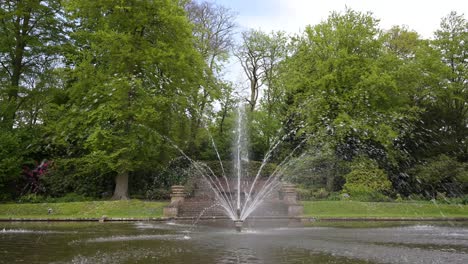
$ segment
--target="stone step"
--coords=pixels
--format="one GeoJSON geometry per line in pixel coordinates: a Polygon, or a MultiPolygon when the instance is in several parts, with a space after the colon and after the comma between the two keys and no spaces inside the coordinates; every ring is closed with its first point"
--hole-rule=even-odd
{"type": "MultiPolygon", "coordinates": [[[[197,217],[201,216],[208,217],[218,217],[227,216],[227,214],[222,207],[218,206],[214,206],[217,202],[208,200],[187,199],[182,203],[180,204],[179,208],[178,217],[197,217]]],[[[288,206],[282,203],[276,202],[265,202],[258,208],[253,212],[252,211],[252,216],[288,216],[288,206]]]]}

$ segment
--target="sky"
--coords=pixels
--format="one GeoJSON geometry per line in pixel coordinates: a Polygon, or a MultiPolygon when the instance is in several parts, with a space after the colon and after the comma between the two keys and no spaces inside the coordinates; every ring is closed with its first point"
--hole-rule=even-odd
{"type": "MultiPolygon", "coordinates": [[[[237,14],[238,33],[249,28],[258,29],[268,32],[281,30],[290,34],[301,33],[307,25],[314,25],[326,20],[332,11],[342,12],[347,8],[363,12],[371,12],[375,18],[380,20],[379,28],[388,29],[395,25],[405,25],[410,29],[419,33],[422,38],[432,38],[434,31],[439,28],[441,18],[446,16],[452,11],[468,16],[468,0],[210,0],[216,3],[230,9],[237,14]]],[[[246,87],[246,79],[238,62],[231,58],[225,69],[225,78],[246,87]]]]}
{"type": "Polygon", "coordinates": [[[439,29],[440,19],[450,13],[450,11],[458,11],[456,13],[468,15],[468,0],[213,0],[214,2],[230,9],[237,13],[237,22],[241,30],[250,28],[261,29],[268,32],[274,30],[281,30],[291,33],[298,33],[305,28],[306,25],[314,25],[326,20],[331,11],[335,11],[342,12],[347,7],[357,11],[365,12],[369,11],[373,13],[375,18],[380,19],[380,27],[383,29],[388,29],[395,25],[406,25],[411,29],[417,31],[422,37],[427,38],[432,37],[434,31],[439,29]]]}

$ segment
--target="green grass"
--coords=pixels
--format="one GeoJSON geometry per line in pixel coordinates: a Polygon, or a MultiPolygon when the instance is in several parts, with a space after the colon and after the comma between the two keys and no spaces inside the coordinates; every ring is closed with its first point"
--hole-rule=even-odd
{"type": "Polygon", "coordinates": [[[431,202],[405,202],[401,203],[393,202],[368,202],[346,201],[303,201],[304,209],[304,215],[307,216],[319,218],[361,218],[365,217],[370,218],[431,218],[468,217],[468,205],[435,204],[431,202]]]}
{"type": "Polygon", "coordinates": [[[165,202],[151,202],[136,200],[126,200],[122,201],[94,201],[80,202],[58,203],[17,204],[0,204],[0,219],[17,218],[29,218],[33,219],[40,218],[52,218],[56,219],[73,218],[99,218],[104,215],[111,218],[137,218],[162,217],[163,207],[169,203],[165,202]],[[53,210],[52,214],[48,214],[49,207],[53,210]]]}
{"type": "MultiPolygon", "coordinates": [[[[31,219],[44,218],[64,219],[71,218],[99,218],[104,215],[111,218],[137,218],[162,217],[163,207],[169,203],[165,202],[153,202],[137,200],[129,200],[125,201],[97,201],[57,203],[17,204],[13,203],[9,204],[0,204],[0,219],[17,218],[27,218],[31,219]],[[49,207],[54,211],[51,215],[47,214],[49,207]]],[[[304,201],[304,215],[309,217],[324,218],[423,218],[468,217],[468,205],[461,205],[436,204],[429,202],[406,202],[402,203],[372,202],[340,201],[304,201]]]]}

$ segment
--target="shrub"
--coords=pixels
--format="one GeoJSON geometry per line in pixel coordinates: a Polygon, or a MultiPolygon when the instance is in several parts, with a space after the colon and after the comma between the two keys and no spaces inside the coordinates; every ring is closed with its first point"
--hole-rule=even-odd
{"type": "Polygon", "coordinates": [[[343,192],[349,194],[351,199],[365,201],[383,201],[389,199],[384,195],[389,193],[392,189],[391,183],[388,179],[387,175],[384,170],[380,169],[375,161],[370,159],[361,157],[352,162],[351,169],[353,170],[345,176],[346,182],[344,185],[343,192]]]}
{"type": "Polygon", "coordinates": [[[170,198],[170,190],[168,190],[163,188],[160,188],[156,189],[151,189],[147,190],[146,195],[145,193],[145,198],[149,200],[169,200],[170,198]]]}
{"type": "Polygon", "coordinates": [[[331,192],[327,198],[327,200],[333,201],[337,201],[342,200],[342,194],[339,192],[331,192]]]}
{"type": "Polygon", "coordinates": [[[47,199],[47,201],[52,202],[62,203],[63,202],[78,202],[89,201],[93,200],[92,198],[84,196],[79,194],[73,193],[67,193],[65,196],[56,198],[51,198],[47,199]]]}
{"type": "Polygon", "coordinates": [[[18,201],[20,203],[41,203],[46,202],[47,198],[41,195],[33,193],[29,193],[29,194],[24,195],[19,198],[18,201]]]}
{"type": "Polygon", "coordinates": [[[297,195],[297,199],[303,201],[307,201],[314,200],[314,198],[312,190],[304,188],[300,188],[298,186],[296,189],[297,195]]]}
{"type": "Polygon", "coordinates": [[[69,193],[73,193],[87,197],[102,197],[103,193],[111,192],[113,184],[114,175],[103,171],[98,167],[96,166],[94,170],[82,170],[80,162],[76,160],[67,160],[63,159],[54,161],[54,165],[45,176],[40,179],[44,189],[44,193],[49,196],[56,197],[64,197],[69,193]]]}
{"type": "Polygon", "coordinates": [[[313,197],[317,199],[324,199],[328,197],[329,196],[329,192],[324,188],[319,188],[319,189],[313,192],[313,197]]]}
{"type": "Polygon", "coordinates": [[[447,196],[451,197],[458,196],[462,196],[463,194],[468,192],[468,163],[462,163],[452,158],[445,155],[440,155],[435,158],[428,160],[421,164],[415,166],[410,173],[414,175],[421,184],[421,188],[424,194],[430,198],[436,198],[438,193],[447,192],[447,196]]]}

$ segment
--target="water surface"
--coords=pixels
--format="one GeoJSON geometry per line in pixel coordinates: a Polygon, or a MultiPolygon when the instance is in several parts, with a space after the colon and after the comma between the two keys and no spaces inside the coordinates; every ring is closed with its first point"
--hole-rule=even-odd
{"type": "Polygon", "coordinates": [[[367,224],[327,226],[259,228],[249,228],[242,233],[236,233],[232,228],[201,225],[194,228],[189,225],[173,223],[140,222],[138,223],[0,223],[0,263],[201,263],[263,263],[267,264],[286,263],[468,263],[468,226],[459,224],[397,223],[365,226],[367,224]]]}

